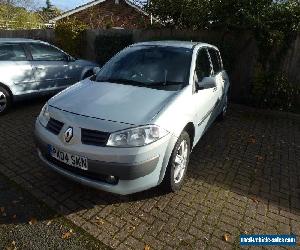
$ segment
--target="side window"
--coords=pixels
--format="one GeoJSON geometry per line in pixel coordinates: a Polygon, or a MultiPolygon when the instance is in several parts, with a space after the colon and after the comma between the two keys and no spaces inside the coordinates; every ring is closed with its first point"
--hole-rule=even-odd
{"type": "Polygon", "coordinates": [[[66,55],[60,51],[53,47],[43,44],[29,44],[29,47],[34,61],[63,61],[66,59],[66,55]]]}
{"type": "Polygon", "coordinates": [[[219,52],[217,50],[213,49],[209,49],[209,52],[213,66],[214,73],[216,74],[220,72],[221,70],[222,72],[222,65],[219,52]]]}
{"type": "Polygon", "coordinates": [[[25,61],[27,60],[25,52],[22,46],[21,46],[17,44],[3,44],[5,45],[0,45],[0,61],[25,61]]]}
{"type": "Polygon", "coordinates": [[[212,71],[210,61],[208,54],[207,49],[201,49],[198,53],[196,64],[196,80],[198,81],[202,81],[202,79],[206,77],[210,77],[212,71]]]}

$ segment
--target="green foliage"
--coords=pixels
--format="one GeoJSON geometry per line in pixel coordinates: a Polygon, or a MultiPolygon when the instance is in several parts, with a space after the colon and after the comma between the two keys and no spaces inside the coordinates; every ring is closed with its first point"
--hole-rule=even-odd
{"type": "Polygon", "coordinates": [[[300,88],[290,83],[287,78],[283,72],[276,72],[266,73],[261,65],[258,65],[255,71],[254,83],[253,84],[252,94],[253,104],[259,107],[291,111],[295,111],[299,108],[299,104],[300,88]]]}
{"type": "MultiPolygon", "coordinates": [[[[167,25],[173,28],[201,30],[219,30],[223,32],[230,31],[240,32],[244,30],[251,31],[256,39],[259,50],[258,67],[253,83],[252,99],[257,106],[270,107],[289,110],[296,106],[295,101],[299,92],[287,79],[281,71],[281,63],[291,43],[295,38],[296,34],[300,27],[300,0],[196,0],[151,0],[148,10],[167,25]]],[[[224,43],[216,44],[221,48],[225,65],[229,65],[233,64],[234,59],[230,53],[226,48],[227,41],[224,43]]]]}
{"type": "Polygon", "coordinates": [[[299,28],[300,8],[300,4],[298,0],[272,1],[274,0],[188,0],[151,0],[148,8],[147,6],[148,11],[152,13],[165,23],[177,28],[191,29],[210,29],[216,27],[246,29],[251,29],[255,30],[260,29],[275,29],[280,27],[280,30],[293,29],[299,28]]]}
{"type": "Polygon", "coordinates": [[[110,58],[121,50],[130,45],[134,42],[133,41],[132,35],[127,34],[123,34],[119,33],[121,34],[116,34],[112,35],[106,34],[100,35],[96,38],[95,43],[95,48],[97,48],[97,62],[101,65],[105,64],[110,58]]]}
{"type": "Polygon", "coordinates": [[[14,6],[9,4],[0,4],[0,26],[5,29],[26,29],[39,28],[42,26],[42,22],[38,15],[35,13],[27,11],[25,8],[17,7],[14,6]]]}
{"type": "Polygon", "coordinates": [[[86,29],[87,29],[87,25],[80,21],[75,18],[69,18],[64,21],[60,22],[57,23],[55,28],[56,40],[57,44],[61,47],[65,49],[64,50],[72,55],[77,56],[81,56],[80,52],[81,50],[81,43],[83,43],[83,34],[86,29]]]}

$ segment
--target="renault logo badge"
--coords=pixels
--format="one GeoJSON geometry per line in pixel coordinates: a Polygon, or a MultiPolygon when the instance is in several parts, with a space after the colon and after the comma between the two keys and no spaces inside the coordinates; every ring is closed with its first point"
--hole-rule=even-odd
{"type": "Polygon", "coordinates": [[[65,131],[64,135],[64,139],[66,143],[69,143],[73,137],[73,129],[74,128],[70,127],[65,131]]]}

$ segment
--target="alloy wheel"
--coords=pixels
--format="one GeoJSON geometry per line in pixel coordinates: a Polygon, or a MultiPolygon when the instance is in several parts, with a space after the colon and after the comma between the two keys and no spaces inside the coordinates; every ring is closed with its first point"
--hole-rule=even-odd
{"type": "Polygon", "coordinates": [[[174,162],[174,180],[175,184],[177,184],[181,182],[185,172],[187,166],[188,156],[188,145],[186,140],[183,140],[180,145],[177,152],[174,162]]]}
{"type": "Polygon", "coordinates": [[[6,109],[7,105],[7,98],[5,94],[1,91],[0,92],[0,112],[2,112],[6,109]]]}
{"type": "Polygon", "coordinates": [[[223,116],[226,116],[227,112],[228,104],[228,98],[226,95],[225,99],[225,103],[223,109],[223,116]]]}

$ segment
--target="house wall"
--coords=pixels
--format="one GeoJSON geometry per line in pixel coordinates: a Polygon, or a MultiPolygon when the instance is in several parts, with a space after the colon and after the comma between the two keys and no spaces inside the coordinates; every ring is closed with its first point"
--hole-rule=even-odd
{"type": "MultiPolygon", "coordinates": [[[[109,0],[74,14],[65,18],[75,18],[85,23],[92,29],[102,29],[115,27],[119,27],[129,29],[143,28],[147,27],[150,23],[150,17],[148,17],[139,12],[135,9],[127,4],[123,0],[119,0],[119,4],[115,4],[115,0],[109,0]]],[[[63,21],[64,19],[60,20],[63,21]]]]}

